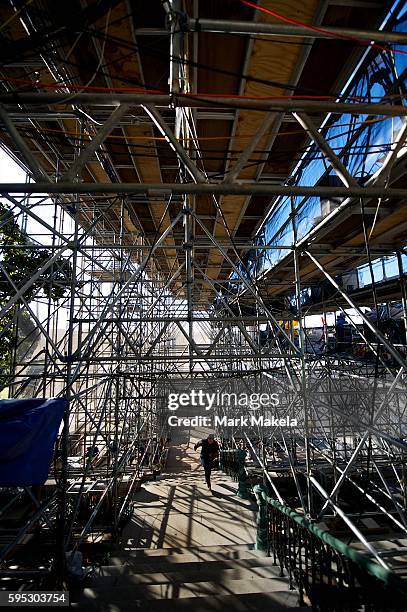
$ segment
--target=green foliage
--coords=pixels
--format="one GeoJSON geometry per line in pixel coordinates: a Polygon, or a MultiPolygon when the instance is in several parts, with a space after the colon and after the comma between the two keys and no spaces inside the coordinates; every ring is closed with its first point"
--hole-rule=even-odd
{"type": "MultiPolygon", "coordinates": [[[[44,247],[23,248],[34,244],[26,233],[22,232],[12,212],[8,206],[0,202],[0,259],[7,275],[0,269],[0,308],[16,293],[13,284],[20,289],[52,256],[52,250],[44,247]]],[[[31,341],[23,342],[24,336],[32,332],[35,326],[31,320],[28,313],[24,311],[16,304],[0,321],[0,389],[7,385],[12,355],[16,345],[20,344],[18,353],[24,354],[24,344],[29,345],[31,341]],[[19,331],[17,337],[15,326],[17,318],[19,331]]],[[[44,295],[56,302],[67,294],[72,276],[72,267],[66,259],[61,258],[46,270],[29,288],[24,294],[24,299],[29,303],[35,295],[44,295]]]]}
{"type": "Polygon", "coordinates": [[[15,332],[12,323],[14,314],[11,309],[0,321],[0,390],[7,386],[8,380],[8,376],[10,372],[10,365],[13,348],[15,344],[15,332]]]}
{"type": "MultiPolygon", "coordinates": [[[[22,231],[9,208],[4,204],[0,202],[0,255],[2,263],[10,278],[17,287],[22,287],[33,275],[40,268],[52,257],[52,251],[44,246],[33,249],[23,248],[33,244],[27,235],[22,231]]],[[[67,287],[72,275],[72,269],[70,263],[65,259],[61,258],[43,273],[40,277],[27,291],[23,297],[28,303],[40,288],[42,293],[53,300],[57,300],[63,297],[67,291],[67,287]]],[[[0,274],[0,303],[6,302],[15,292],[11,283],[4,274],[0,274]]]]}

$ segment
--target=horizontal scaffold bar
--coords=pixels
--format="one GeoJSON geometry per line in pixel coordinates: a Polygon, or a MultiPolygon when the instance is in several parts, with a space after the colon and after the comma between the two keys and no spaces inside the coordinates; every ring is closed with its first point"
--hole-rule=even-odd
{"type": "Polygon", "coordinates": [[[178,361],[182,362],[195,361],[227,361],[246,360],[261,359],[270,362],[280,361],[282,359],[289,359],[293,360],[295,357],[300,358],[300,354],[296,355],[287,353],[275,354],[254,353],[239,353],[211,354],[208,355],[204,353],[200,354],[171,355],[138,355],[133,353],[132,355],[121,355],[101,357],[90,357],[74,356],[68,360],[71,362],[83,362],[98,363],[121,362],[131,361],[135,363],[141,361],[154,362],[152,361],[166,362],[168,361],[173,362],[178,361]]]}
{"type": "MultiPolygon", "coordinates": [[[[407,107],[400,104],[379,103],[340,102],[333,100],[290,99],[275,97],[256,98],[195,94],[174,94],[170,96],[166,94],[127,93],[111,91],[113,92],[72,93],[68,96],[69,102],[103,106],[116,106],[122,104],[128,104],[132,107],[148,104],[166,108],[179,107],[222,107],[243,108],[281,112],[293,112],[297,111],[316,112],[324,112],[338,114],[348,113],[362,115],[407,116],[407,107]]],[[[11,104],[14,111],[18,104],[64,104],[67,99],[66,93],[46,92],[9,93],[0,95],[0,104],[11,104]]]]}
{"type": "Polygon", "coordinates": [[[369,42],[383,42],[407,45],[407,33],[394,31],[379,31],[356,29],[340,27],[320,26],[316,27],[312,26],[308,28],[304,26],[300,25],[281,23],[272,23],[248,21],[242,21],[198,18],[200,19],[189,18],[187,22],[187,28],[189,31],[202,32],[244,34],[254,34],[272,36],[283,36],[307,38],[320,38],[338,40],[338,37],[358,41],[363,40],[369,42]]]}
{"type": "Polygon", "coordinates": [[[159,194],[165,195],[180,194],[229,195],[243,195],[282,196],[323,197],[328,199],[343,198],[405,198],[407,194],[407,189],[399,188],[388,188],[384,186],[361,187],[355,186],[348,187],[344,186],[333,187],[319,186],[283,186],[271,184],[206,183],[202,184],[192,183],[108,183],[71,182],[48,183],[38,182],[36,183],[0,183],[0,193],[49,194],[108,193],[117,194],[144,194],[152,196],[159,194]]]}

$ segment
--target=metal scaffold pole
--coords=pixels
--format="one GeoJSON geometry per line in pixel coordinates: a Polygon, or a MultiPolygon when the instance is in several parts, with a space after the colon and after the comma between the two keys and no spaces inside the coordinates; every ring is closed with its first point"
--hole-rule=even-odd
{"type": "MultiPolygon", "coordinates": [[[[143,529],[132,520],[137,490],[166,472],[166,458],[176,432],[169,425],[169,415],[211,416],[209,429],[221,439],[224,464],[245,499],[258,492],[261,548],[274,547],[294,582],[297,564],[307,564],[310,580],[334,559],[329,542],[342,551],[361,550],[382,577],[390,568],[385,541],[407,540],[406,405],[407,334],[406,165],[407,108],[404,87],[407,34],[402,31],[403,4],[366,3],[366,30],[358,27],[359,3],[344,10],[328,3],[286,3],[287,17],[263,3],[235,2],[233,9],[219,4],[219,20],[211,4],[170,0],[158,3],[74,2],[75,25],[64,11],[35,0],[5,9],[0,105],[0,147],[17,171],[4,173],[0,185],[0,349],[0,378],[4,397],[24,401],[34,399],[67,401],[64,416],[57,431],[47,478],[39,484],[1,487],[0,528],[21,506],[23,519],[0,551],[0,572],[19,569],[19,551],[33,538],[33,570],[52,574],[59,589],[67,589],[75,568],[97,563],[119,547],[135,546],[124,527],[143,529]],[[186,403],[169,409],[169,396],[199,392],[215,395],[211,406],[186,403]],[[321,48],[330,62],[318,60],[321,48]]],[[[202,437],[204,428],[188,426],[189,439],[174,451],[184,468],[194,435],[202,437]]],[[[349,579],[335,556],[341,589],[349,579]]]]}

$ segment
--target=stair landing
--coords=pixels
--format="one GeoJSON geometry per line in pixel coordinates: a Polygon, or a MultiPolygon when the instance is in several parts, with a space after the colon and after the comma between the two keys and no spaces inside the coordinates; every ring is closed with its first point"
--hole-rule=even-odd
{"type": "Polygon", "coordinates": [[[124,529],[120,544],[112,553],[106,566],[98,568],[85,586],[80,601],[71,607],[86,611],[120,612],[129,610],[142,610],[146,612],[181,612],[185,611],[204,612],[227,610],[240,612],[298,610],[298,592],[289,589],[287,579],[281,576],[269,557],[255,550],[256,530],[256,505],[250,500],[242,500],[237,495],[237,483],[220,472],[213,472],[212,493],[206,487],[202,468],[198,461],[198,454],[193,449],[194,442],[201,436],[188,436],[184,433],[174,441],[169,454],[168,473],[160,475],[156,481],[146,483],[134,496],[134,515],[124,529]]]}
{"type": "Polygon", "coordinates": [[[203,473],[189,473],[161,476],[159,481],[146,484],[144,488],[135,496],[135,511],[134,516],[123,532],[123,547],[152,548],[178,548],[201,546],[247,544],[255,542],[255,518],[256,506],[250,501],[239,499],[236,494],[237,484],[223,475],[217,475],[212,477],[212,493],[209,492],[203,480],[203,473]]]}

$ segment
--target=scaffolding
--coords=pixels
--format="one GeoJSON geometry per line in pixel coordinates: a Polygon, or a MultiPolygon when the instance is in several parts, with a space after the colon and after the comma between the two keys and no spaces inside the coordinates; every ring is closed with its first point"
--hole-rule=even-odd
{"type": "MultiPolygon", "coordinates": [[[[1,88],[2,146],[26,169],[27,181],[0,184],[4,209],[2,227],[16,219],[25,242],[0,245],[1,251],[48,252],[30,278],[15,278],[2,259],[0,269],[10,293],[1,303],[2,337],[11,331],[14,341],[4,385],[10,397],[66,397],[69,406],[57,442],[52,469],[40,495],[28,488],[3,491],[1,521],[23,504],[36,509],[11,532],[0,553],[6,571],[36,524],[42,527],[41,540],[53,546],[31,565],[62,568],[66,553],[118,535],[131,510],[132,494],[142,479],[164,468],[170,433],[166,409],[170,391],[213,388],[222,393],[279,393],[279,407],[254,409],[253,414],[294,420],[294,426],[219,425],[217,432],[225,448],[244,447],[277,500],[332,528],[338,518],[380,565],[384,562],[360,524],[369,518],[406,537],[406,468],[407,432],[405,387],[407,336],[406,255],[402,234],[406,222],[405,148],[407,109],[404,96],[405,58],[366,46],[348,86],[336,100],[236,98],[197,95],[194,62],[189,66],[179,59],[194,56],[199,37],[206,32],[246,32],[266,36],[298,36],[298,32],[255,22],[246,23],[197,21],[178,0],[163,3],[167,13],[170,85],[168,93],[114,91],[92,92],[78,86],[23,91],[1,88]],[[231,108],[267,118],[233,162],[228,159],[221,177],[209,174],[197,131],[198,112],[224,113],[231,108]],[[239,181],[271,129],[275,132],[288,115],[307,141],[294,172],[277,183],[259,175],[239,181]],[[131,164],[139,153],[130,146],[148,132],[161,156],[161,181],[140,171],[138,181],[119,178],[122,151],[130,151],[131,164]],[[241,203],[242,220],[250,197],[267,198],[267,207],[250,236],[242,237],[231,224],[234,202],[241,203]],[[380,258],[392,258],[396,287],[389,293],[373,269],[380,258]],[[392,69],[384,92],[371,94],[372,61],[378,70],[392,69]],[[39,149],[43,135],[46,163],[40,164],[29,139],[39,149]],[[317,331],[306,323],[310,313],[322,318],[317,331]],[[352,279],[362,265],[366,270],[363,287],[352,279]],[[356,237],[352,245],[341,232],[350,231],[349,220],[356,237]],[[387,219],[387,226],[377,238],[374,229],[387,219]],[[20,126],[22,115],[30,117],[30,126],[20,126]],[[361,164],[353,151],[363,146],[361,164]],[[201,211],[204,198],[211,213],[201,211]],[[131,129],[143,125],[143,135],[131,129]],[[397,305],[397,319],[389,311],[397,305]]],[[[407,35],[401,29],[403,11],[401,7],[387,29],[366,32],[341,30],[342,35],[405,49],[407,35]]],[[[231,406],[216,404],[216,416],[233,418],[231,406]]],[[[103,58],[103,36],[93,41],[103,58]]],[[[56,63],[57,75],[70,68],[56,63]]],[[[312,32],[313,40],[332,34],[312,32]]]]}

